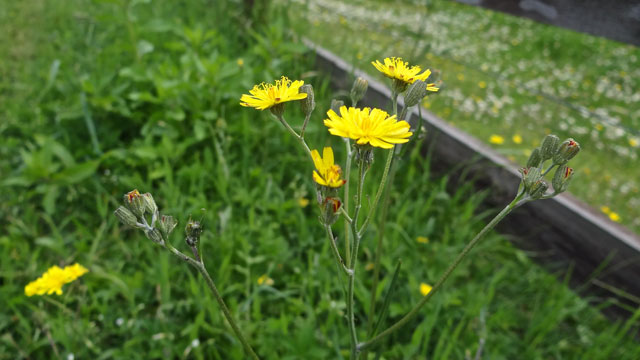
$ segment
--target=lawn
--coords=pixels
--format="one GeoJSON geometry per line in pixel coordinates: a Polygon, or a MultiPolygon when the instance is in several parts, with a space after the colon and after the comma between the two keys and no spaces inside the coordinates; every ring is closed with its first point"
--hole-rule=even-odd
{"type": "MultiPolygon", "coordinates": [[[[171,243],[185,252],[182,229],[190,215],[203,221],[202,249],[208,269],[251,344],[264,359],[337,359],[349,357],[343,292],[324,231],[319,224],[311,169],[298,145],[268,113],[240,107],[238,98],[256,83],[275,80],[283,74],[315,85],[317,107],[306,133],[314,149],[328,144],[342,150],[341,141],[329,135],[322,123],[334,92],[323,75],[315,72],[307,49],[288,34],[289,19],[278,4],[248,14],[239,2],[107,1],[72,0],[65,2],[32,0],[0,4],[0,69],[0,256],[0,359],[157,359],[161,358],[244,359],[244,354],[199,275],[138,232],[121,225],[113,215],[125,193],[135,188],[153,193],[160,208],[180,221],[171,243]],[[64,294],[27,297],[23,287],[54,265],[69,265],[78,262],[90,271],[64,288],[64,294]]],[[[548,273],[494,232],[478,246],[445,286],[405,329],[390,338],[382,354],[387,359],[413,358],[458,359],[475,353],[482,342],[486,359],[639,359],[640,345],[631,334],[637,333],[639,312],[627,322],[612,322],[568,288],[567,281],[548,273]]],[[[452,259],[497,211],[479,211],[484,194],[466,185],[453,192],[447,190],[447,177],[434,177],[416,139],[399,167],[389,211],[379,295],[386,293],[390,274],[400,259],[402,266],[386,325],[390,325],[421,298],[420,283],[434,283],[452,259]]],[[[369,231],[363,241],[356,285],[356,316],[360,325],[366,321],[375,233],[369,231]]],[[[297,106],[289,106],[286,115],[297,129],[303,115],[297,106]]],[[[384,155],[377,151],[372,177],[381,175],[384,155]]],[[[448,100],[445,88],[432,105],[448,100]]],[[[344,159],[344,153],[336,150],[336,159],[344,159]]],[[[363,68],[368,62],[354,59],[363,68]]]]}

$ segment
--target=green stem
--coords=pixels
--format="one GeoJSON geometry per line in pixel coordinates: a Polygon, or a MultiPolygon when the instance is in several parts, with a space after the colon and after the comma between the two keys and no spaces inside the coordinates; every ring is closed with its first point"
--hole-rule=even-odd
{"type": "MultiPolygon", "coordinates": [[[[349,211],[349,206],[350,198],[349,200],[350,177],[352,162],[352,158],[353,152],[351,146],[350,140],[345,139],[347,151],[347,156],[345,170],[345,179],[347,180],[344,186],[344,202],[343,209],[346,209],[347,214],[349,211]]],[[[344,234],[345,242],[345,255],[347,268],[350,266],[350,252],[351,254],[350,242],[349,229],[351,220],[345,222],[345,230],[344,234]]]]}
{"type": "Polygon", "coordinates": [[[329,225],[325,225],[326,232],[329,239],[332,251],[334,255],[336,261],[345,274],[350,275],[351,271],[349,268],[347,268],[340,254],[336,244],[335,238],[332,232],[331,226],[329,225]]]}
{"type": "Polygon", "coordinates": [[[379,186],[373,203],[366,218],[365,219],[362,226],[358,232],[361,236],[362,235],[371,219],[375,213],[376,208],[386,184],[389,172],[394,159],[395,145],[394,148],[390,149],[387,157],[385,166],[380,185],[379,186]]]}
{"type": "Polygon", "coordinates": [[[282,115],[278,115],[277,118],[283,125],[298,141],[302,146],[312,160],[313,162],[313,158],[311,154],[311,151],[306,143],[306,142],[303,137],[296,132],[286,121],[282,115]]]}
{"type": "Polygon", "coordinates": [[[358,345],[358,352],[368,349],[380,342],[383,339],[399,329],[415,317],[421,308],[441,287],[455,269],[479,241],[515,208],[529,199],[522,199],[525,193],[520,193],[516,198],[488,223],[466,246],[436,283],[430,292],[419,301],[405,316],[385,330],[373,338],[365,342],[358,345]]]}

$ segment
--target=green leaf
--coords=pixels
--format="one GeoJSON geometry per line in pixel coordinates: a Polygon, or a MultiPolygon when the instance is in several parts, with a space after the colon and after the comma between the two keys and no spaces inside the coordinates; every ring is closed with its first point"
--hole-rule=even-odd
{"type": "Polygon", "coordinates": [[[89,177],[95,173],[98,166],[100,162],[99,160],[92,160],[66,168],[53,176],[53,180],[57,183],[67,185],[73,184],[81,181],[89,177]]]}

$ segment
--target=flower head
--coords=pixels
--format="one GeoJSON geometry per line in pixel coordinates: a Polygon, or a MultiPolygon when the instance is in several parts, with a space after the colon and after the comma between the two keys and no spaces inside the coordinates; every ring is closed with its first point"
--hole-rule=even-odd
{"type": "Polygon", "coordinates": [[[313,180],[320,185],[330,187],[336,188],[340,187],[346,183],[346,180],[342,179],[341,178],[342,171],[339,165],[334,164],[334,157],[332,148],[326,146],[323,150],[323,157],[320,157],[318,150],[313,150],[311,153],[316,169],[313,173],[313,180]]]}
{"type": "Polygon", "coordinates": [[[426,283],[421,283],[420,286],[420,291],[423,296],[425,296],[429,294],[431,292],[432,288],[433,287],[426,283]]]}
{"type": "Polygon", "coordinates": [[[300,80],[292,81],[283,75],[280,80],[276,80],[275,84],[267,84],[263,83],[255,86],[249,91],[250,95],[244,94],[241,96],[240,105],[247,107],[252,107],[261,110],[269,109],[279,104],[290,101],[303,99],[307,97],[307,93],[300,93],[299,89],[305,82],[300,80]]]}
{"type": "Polygon", "coordinates": [[[372,146],[388,149],[392,148],[395,144],[406,143],[412,134],[409,124],[405,121],[397,121],[396,116],[391,116],[383,110],[366,108],[363,109],[341,106],[339,115],[331,109],[327,113],[329,119],[324,119],[324,124],[328,127],[331,134],[342,137],[354,139],[360,145],[370,144],[372,146]]]}
{"type": "Polygon", "coordinates": [[[49,294],[49,295],[54,293],[58,295],[62,295],[62,286],[73,281],[88,272],[88,269],[77,263],[75,264],[61,268],[57,266],[51,267],[39,278],[25,286],[25,294],[28,296],[49,294]]]}
{"type": "MultiPolygon", "coordinates": [[[[426,81],[432,72],[428,69],[421,73],[422,70],[420,66],[415,65],[413,66],[409,66],[408,62],[404,62],[401,58],[392,57],[390,58],[385,58],[383,63],[381,63],[377,60],[371,63],[375,68],[386,76],[401,83],[400,85],[404,85],[404,89],[409,84],[411,84],[417,80],[426,81]]],[[[427,90],[435,92],[439,90],[432,82],[431,84],[427,84],[427,90]]]]}

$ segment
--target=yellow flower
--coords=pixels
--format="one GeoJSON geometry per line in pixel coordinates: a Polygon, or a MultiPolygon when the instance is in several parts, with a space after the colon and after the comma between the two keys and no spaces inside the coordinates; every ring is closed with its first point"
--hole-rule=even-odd
{"type": "Polygon", "coordinates": [[[523,140],[521,136],[517,134],[512,137],[512,141],[516,144],[521,144],[523,140]]]}
{"type": "Polygon", "coordinates": [[[421,283],[420,286],[420,293],[424,296],[425,296],[431,292],[432,288],[433,287],[425,283],[421,283]]]}
{"type": "Polygon", "coordinates": [[[485,81],[480,81],[479,83],[478,81],[478,86],[483,89],[487,87],[487,85],[485,81]]]}
{"type": "Polygon", "coordinates": [[[429,241],[428,237],[420,236],[418,236],[416,240],[417,240],[417,242],[425,244],[429,242],[429,241]]]}
{"type": "Polygon", "coordinates": [[[337,188],[345,184],[346,180],[341,179],[341,169],[339,165],[334,164],[334,157],[332,148],[326,146],[323,150],[323,157],[321,158],[318,151],[314,149],[311,153],[316,169],[313,173],[313,180],[320,185],[337,188]]]}
{"type": "Polygon", "coordinates": [[[298,205],[303,208],[307,206],[309,204],[309,200],[307,198],[301,197],[298,200],[298,205]]]}
{"type": "Polygon", "coordinates": [[[25,286],[25,293],[28,297],[35,295],[42,295],[46,294],[49,295],[54,293],[58,295],[62,295],[62,286],[73,281],[88,272],[88,269],[77,263],[76,264],[62,268],[55,266],[51,267],[39,278],[25,286]]]}
{"type": "Polygon", "coordinates": [[[396,116],[391,116],[383,110],[366,108],[362,109],[351,107],[341,106],[339,115],[332,110],[328,110],[327,114],[329,118],[324,120],[324,124],[328,127],[331,134],[338,136],[357,140],[357,144],[362,145],[369,144],[373,146],[388,149],[393,148],[394,144],[407,143],[408,139],[413,133],[409,131],[411,126],[405,121],[397,121],[396,116]]]}
{"type": "Polygon", "coordinates": [[[244,60],[242,58],[238,58],[236,62],[239,67],[242,67],[244,64],[244,60]]]}
{"type": "Polygon", "coordinates": [[[611,220],[615,222],[619,222],[621,221],[621,217],[615,212],[610,212],[608,215],[611,220]]]}
{"type": "MultiPolygon", "coordinates": [[[[413,66],[409,66],[408,62],[403,62],[401,58],[392,57],[384,59],[384,64],[377,60],[371,63],[375,68],[389,78],[400,81],[406,85],[411,84],[417,80],[426,81],[432,72],[428,69],[420,74],[422,70],[420,66],[415,65],[413,66]]],[[[430,91],[436,92],[440,89],[434,86],[436,85],[432,83],[427,85],[427,90],[430,91]]]]}
{"type": "Polygon", "coordinates": [[[247,107],[252,107],[261,110],[269,109],[279,104],[290,101],[303,99],[307,97],[307,93],[299,93],[299,89],[304,83],[304,81],[298,80],[292,82],[288,78],[283,76],[280,80],[277,80],[275,85],[263,83],[259,85],[256,85],[249,91],[251,95],[243,94],[240,100],[240,105],[247,107]]]}
{"type": "Polygon", "coordinates": [[[264,284],[270,286],[271,286],[274,284],[274,280],[269,277],[265,274],[261,276],[257,279],[257,281],[258,285],[262,285],[264,284]]]}
{"type": "Polygon", "coordinates": [[[612,213],[611,212],[610,208],[607,206],[601,206],[600,209],[603,213],[608,214],[612,213]]]}
{"type": "Polygon", "coordinates": [[[632,147],[638,147],[640,144],[640,140],[636,138],[630,138],[628,141],[629,145],[632,147]]]}
{"type": "Polygon", "coordinates": [[[490,136],[489,141],[490,143],[499,145],[504,143],[504,139],[502,136],[493,134],[495,135],[493,135],[490,136]]]}

